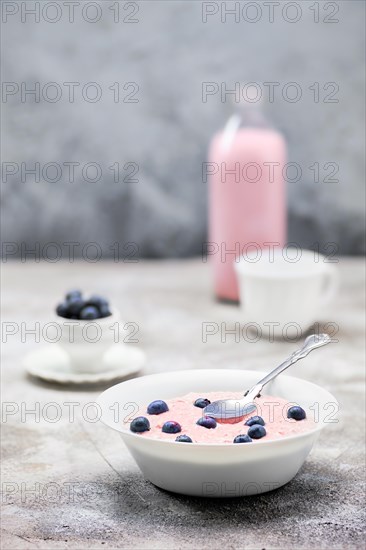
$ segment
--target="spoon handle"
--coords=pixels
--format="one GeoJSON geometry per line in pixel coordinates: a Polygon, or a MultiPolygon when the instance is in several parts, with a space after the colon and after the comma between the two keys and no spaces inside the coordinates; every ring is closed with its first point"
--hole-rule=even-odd
{"type": "Polygon", "coordinates": [[[302,347],[291,354],[291,356],[252,387],[245,395],[248,399],[253,399],[259,395],[265,385],[276,377],[282,372],[295,363],[309,354],[312,350],[325,345],[331,342],[331,337],[327,334],[314,334],[307,337],[302,347]]]}

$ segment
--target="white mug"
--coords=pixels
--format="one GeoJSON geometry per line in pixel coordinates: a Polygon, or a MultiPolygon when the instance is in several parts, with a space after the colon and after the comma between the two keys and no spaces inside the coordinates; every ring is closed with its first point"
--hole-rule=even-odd
{"type": "Polygon", "coordinates": [[[338,279],[334,263],[330,263],[325,256],[311,251],[294,248],[265,249],[250,253],[237,259],[235,265],[240,291],[240,305],[245,323],[253,323],[253,330],[257,330],[261,335],[278,338],[287,338],[302,337],[312,324],[318,320],[318,316],[323,313],[323,308],[330,302],[336,291],[338,279]]]}
{"type": "Polygon", "coordinates": [[[74,320],[68,319],[58,316],[57,320],[61,328],[61,337],[59,344],[69,356],[71,370],[77,373],[97,373],[105,370],[109,367],[103,360],[105,353],[115,342],[115,333],[113,326],[120,320],[120,315],[117,310],[113,310],[110,316],[89,321],[85,320],[74,320]]]}

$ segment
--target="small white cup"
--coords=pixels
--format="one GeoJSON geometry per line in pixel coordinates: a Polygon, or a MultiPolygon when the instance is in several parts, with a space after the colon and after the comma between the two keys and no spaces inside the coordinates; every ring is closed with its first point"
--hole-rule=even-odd
{"type": "Polygon", "coordinates": [[[255,323],[253,330],[257,329],[259,333],[267,337],[286,338],[302,337],[304,333],[317,320],[323,309],[331,300],[335,294],[338,284],[337,271],[333,263],[328,263],[326,257],[308,250],[286,248],[273,250],[267,249],[259,250],[237,259],[235,265],[240,291],[240,305],[245,323],[255,323]],[[255,325],[259,325],[260,333],[255,325]]]}
{"type": "Polygon", "coordinates": [[[57,321],[61,328],[61,336],[59,344],[69,356],[70,360],[70,366],[73,371],[79,373],[94,373],[101,372],[107,368],[103,360],[104,353],[115,343],[119,328],[113,328],[114,324],[120,320],[120,313],[116,310],[112,310],[110,316],[93,320],[76,320],[68,319],[58,316],[57,321]]]}

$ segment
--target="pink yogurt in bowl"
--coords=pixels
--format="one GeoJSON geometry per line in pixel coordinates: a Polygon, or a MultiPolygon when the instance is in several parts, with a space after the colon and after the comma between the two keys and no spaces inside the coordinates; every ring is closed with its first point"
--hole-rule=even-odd
{"type": "Polygon", "coordinates": [[[237,434],[247,434],[248,429],[243,418],[238,424],[219,424],[212,430],[195,424],[203,414],[202,410],[191,403],[199,396],[212,400],[225,397],[239,397],[265,373],[246,370],[207,369],[180,371],[146,376],[120,383],[106,390],[98,399],[102,422],[121,433],[123,440],[146,478],[159,487],[174,492],[189,495],[209,497],[243,496],[261,493],[275,489],[290,481],[300,469],[321,431],[329,421],[329,403],[336,409],[338,405],[336,399],[324,389],[310,382],[289,376],[281,375],[265,387],[268,394],[259,398],[259,409],[247,416],[260,415],[265,422],[266,436],[248,443],[236,444],[232,441],[237,434]],[[147,415],[147,405],[157,399],[165,400],[170,410],[159,415],[147,415]],[[138,415],[148,418],[151,430],[141,433],[132,433],[130,424],[138,415]],[[306,411],[306,419],[299,421],[287,419],[286,414],[288,407],[297,404],[306,411]],[[161,427],[168,420],[181,422],[182,431],[174,434],[163,433],[161,427]],[[179,443],[174,440],[182,433],[191,437],[193,443],[179,443]]]}
{"type": "Polygon", "coordinates": [[[251,442],[260,443],[264,441],[281,439],[285,437],[301,434],[315,428],[315,424],[308,411],[305,419],[299,421],[287,417],[288,409],[295,404],[290,403],[285,398],[263,395],[256,400],[257,410],[247,415],[236,423],[217,423],[213,429],[197,424],[197,420],[204,417],[202,409],[193,404],[198,398],[203,397],[212,402],[223,399],[242,399],[242,392],[209,392],[203,396],[191,392],[182,397],[166,400],[169,411],[158,414],[147,414],[147,405],[142,412],[144,417],[148,419],[150,425],[150,429],[139,434],[144,437],[166,441],[175,441],[180,434],[188,435],[194,443],[229,444],[233,443],[235,437],[241,434],[247,434],[250,426],[245,424],[249,419],[258,416],[263,420],[265,428],[265,435],[257,439],[253,437],[251,442]],[[167,433],[163,431],[163,426],[168,421],[177,422],[182,430],[175,433],[167,433]]]}

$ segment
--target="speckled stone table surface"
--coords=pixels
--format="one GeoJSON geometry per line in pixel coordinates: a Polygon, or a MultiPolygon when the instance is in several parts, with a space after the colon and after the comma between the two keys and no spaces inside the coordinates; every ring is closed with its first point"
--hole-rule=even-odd
{"type": "Polygon", "coordinates": [[[3,329],[17,333],[3,337],[2,386],[3,412],[2,443],[3,447],[2,468],[2,548],[7,549],[71,549],[128,548],[139,549],[200,548],[311,549],[364,548],[364,421],[364,262],[360,259],[341,258],[339,264],[341,283],[337,298],[319,321],[328,324],[339,342],[311,355],[306,362],[295,365],[290,374],[316,382],[331,391],[340,402],[339,422],[328,426],[297,476],[284,487],[262,495],[222,500],[193,498],[170,494],[155,487],[144,479],[118,434],[98,422],[90,421],[92,414],[86,405],[95,400],[102,388],[61,388],[28,378],[22,366],[22,357],[45,343],[35,343],[35,335],[24,333],[39,321],[41,327],[51,319],[53,306],[67,289],[77,287],[107,295],[120,310],[124,321],[138,323],[138,346],[146,352],[147,361],[142,374],[173,370],[210,367],[269,370],[297,345],[290,342],[251,342],[246,338],[229,335],[223,343],[219,334],[202,341],[202,321],[223,323],[231,329],[240,318],[237,306],[218,304],[212,299],[208,266],[199,260],[126,263],[3,263],[3,329]],[[75,403],[75,418],[70,417],[70,403],[75,403]]]}

